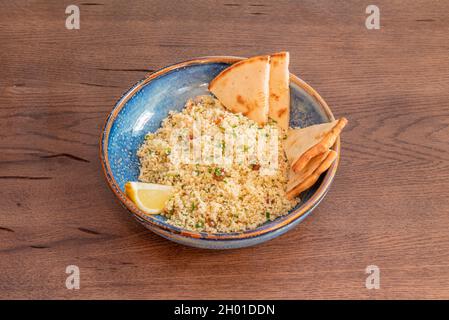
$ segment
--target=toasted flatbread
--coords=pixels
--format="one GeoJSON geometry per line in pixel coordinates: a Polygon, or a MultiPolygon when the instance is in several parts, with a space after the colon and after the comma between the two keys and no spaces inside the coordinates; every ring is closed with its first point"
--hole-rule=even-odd
{"type": "Polygon", "coordinates": [[[290,99],[289,78],[290,78],[289,71],[289,52],[282,52],[271,55],[270,64],[269,96],[269,117],[277,122],[278,126],[287,131],[289,127],[290,99]]]}
{"type": "Polygon", "coordinates": [[[331,149],[324,160],[313,173],[291,190],[287,191],[287,198],[292,199],[298,196],[302,192],[314,185],[319,178],[321,174],[327,170],[330,167],[337,157],[337,152],[331,149]]]}
{"type": "Polygon", "coordinates": [[[296,173],[291,168],[288,174],[288,180],[286,190],[287,192],[291,190],[297,186],[301,183],[315,171],[327,157],[331,150],[327,150],[327,151],[312,158],[303,169],[296,173]]]}
{"type": "Polygon", "coordinates": [[[325,152],[332,147],[347,122],[347,118],[342,118],[332,122],[315,125],[304,128],[297,128],[289,130],[285,144],[285,150],[287,158],[294,172],[298,172],[302,170],[312,158],[325,152]]]}
{"type": "Polygon", "coordinates": [[[269,101],[269,90],[270,56],[258,56],[240,61],[225,69],[212,80],[209,85],[209,89],[228,110],[235,113],[241,113],[261,125],[263,125],[268,121],[269,101]]]}

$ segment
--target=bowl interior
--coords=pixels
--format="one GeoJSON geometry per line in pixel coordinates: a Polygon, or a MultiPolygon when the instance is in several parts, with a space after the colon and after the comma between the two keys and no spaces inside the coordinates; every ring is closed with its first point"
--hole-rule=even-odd
{"type": "MultiPolygon", "coordinates": [[[[230,65],[226,63],[209,62],[186,65],[166,72],[150,80],[144,79],[131,88],[119,101],[107,122],[112,122],[108,135],[106,133],[105,159],[109,164],[110,172],[118,187],[123,192],[126,181],[136,181],[139,174],[139,161],[136,153],[144,138],[147,133],[156,131],[160,126],[163,119],[167,117],[169,110],[181,111],[188,99],[200,95],[209,94],[208,83],[219,73],[230,65]]],[[[302,127],[330,121],[331,117],[317,100],[292,80],[290,86],[291,103],[290,114],[290,125],[294,127],[298,126],[302,127]]],[[[321,183],[321,178],[314,186],[301,195],[301,201],[290,213],[296,210],[313,195],[321,183]]],[[[158,215],[151,217],[156,219],[161,223],[172,229],[180,229],[164,223],[165,217],[158,215]]],[[[267,223],[259,228],[276,223],[287,216],[283,216],[267,223]]]]}

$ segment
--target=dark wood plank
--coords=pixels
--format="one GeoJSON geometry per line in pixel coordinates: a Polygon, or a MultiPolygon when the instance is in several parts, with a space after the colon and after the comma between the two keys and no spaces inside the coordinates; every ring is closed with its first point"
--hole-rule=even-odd
{"type": "Polygon", "coordinates": [[[0,3],[0,153],[1,209],[0,224],[0,298],[424,298],[449,298],[449,196],[449,33],[449,3],[442,1],[376,1],[381,11],[381,29],[373,32],[364,28],[366,2],[360,1],[335,2],[331,1],[199,1],[86,1],[81,6],[81,30],[65,30],[65,8],[71,1],[33,1],[4,1],[0,3]],[[98,157],[98,140],[104,120],[114,103],[127,88],[150,72],[168,64],[203,55],[227,55],[248,56],[288,49],[291,54],[291,70],[316,88],[327,101],[337,116],[346,116],[350,122],[342,137],[342,160],[336,179],[327,197],[309,218],[288,234],[260,246],[232,251],[213,252],[179,246],[146,231],[115,201],[103,178],[98,157]],[[72,263],[81,268],[81,290],[71,292],[65,288],[65,267],[72,263]],[[381,268],[381,290],[366,290],[364,269],[372,263],[381,268]]]}

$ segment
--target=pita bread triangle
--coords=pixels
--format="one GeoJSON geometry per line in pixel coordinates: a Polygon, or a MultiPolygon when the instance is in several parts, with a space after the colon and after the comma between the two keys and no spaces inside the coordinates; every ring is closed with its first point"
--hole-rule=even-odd
{"type": "Polygon", "coordinates": [[[269,92],[269,117],[277,122],[278,126],[287,131],[289,127],[290,105],[290,93],[289,84],[290,76],[288,67],[289,67],[289,52],[280,52],[270,56],[270,69],[269,92]]]}
{"type": "Polygon", "coordinates": [[[305,178],[302,182],[298,183],[295,187],[288,191],[286,195],[288,199],[292,199],[299,195],[302,192],[308,189],[316,183],[322,173],[326,171],[330,167],[337,157],[337,152],[330,150],[326,157],[312,174],[305,178]]]}
{"type": "Polygon", "coordinates": [[[297,186],[302,182],[316,170],[327,157],[331,150],[327,150],[327,151],[312,158],[303,169],[296,173],[291,168],[288,174],[288,180],[286,190],[287,192],[293,189],[297,186]]]}
{"type": "Polygon", "coordinates": [[[315,125],[304,128],[289,129],[284,147],[287,158],[294,172],[300,172],[312,158],[325,152],[332,147],[347,122],[347,118],[342,118],[331,122],[315,125]]]}
{"type": "Polygon", "coordinates": [[[209,89],[228,110],[235,113],[241,113],[261,125],[263,125],[268,121],[269,101],[269,92],[270,56],[256,56],[235,63],[216,76],[209,84],[209,89]]]}

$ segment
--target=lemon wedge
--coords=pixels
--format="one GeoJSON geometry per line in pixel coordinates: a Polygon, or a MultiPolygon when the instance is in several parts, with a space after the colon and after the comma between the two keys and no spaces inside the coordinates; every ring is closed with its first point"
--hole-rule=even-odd
{"type": "Polygon", "coordinates": [[[172,196],[174,188],[171,186],[156,184],[137,182],[127,182],[125,185],[125,192],[128,197],[136,204],[138,208],[148,214],[157,214],[161,212],[164,208],[169,198],[172,196]]]}

